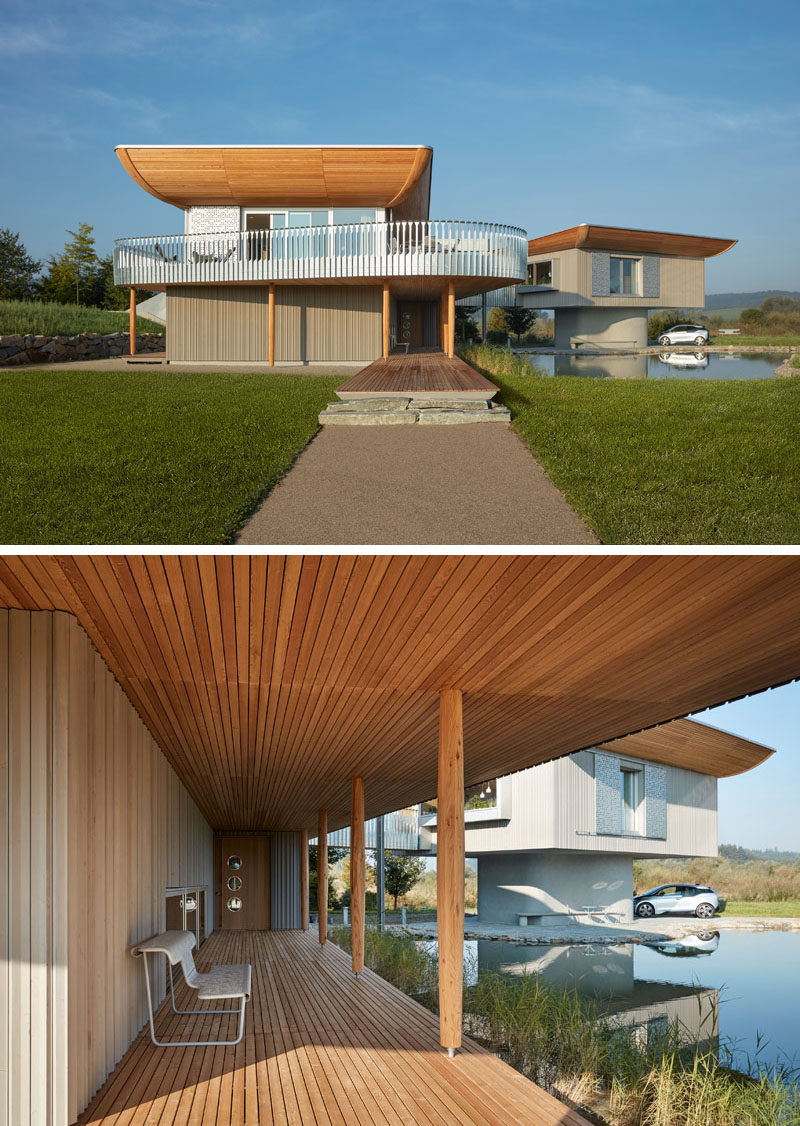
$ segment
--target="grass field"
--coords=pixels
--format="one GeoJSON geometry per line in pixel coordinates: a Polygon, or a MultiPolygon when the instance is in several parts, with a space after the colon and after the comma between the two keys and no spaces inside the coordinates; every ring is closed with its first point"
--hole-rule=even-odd
{"type": "Polygon", "coordinates": [[[11,544],[214,544],[229,542],[244,519],[266,495],[317,431],[317,415],[333,397],[339,378],[293,374],[179,373],[148,369],[119,372],[49,370],[0,372],[0,393],[5,408],[0,413],[0,542],[11,544]]]}
{"type": "Polygon", "coordinates": [[[743,917],[800,918],[800,900],[790,900],[767,902],[752,900],[727,900],[723,916],[743,917]]]}
{"type": "Polygon", "coordinates": [[[727,336],[714,336],[710,338],[709,344],[734,347],[734,350],[737,346],[782,347],[792,347],[800,346],[800,336],[796,335],[782,336],[749,336],[743,334],[735,337],[727,336]]]}
{"type": "Polygon", "coordinates": [[[538,378],[534,370],[509,369],[510,361],[500,353],[495,364],[483,348],[484,373],[501,387],[502,401],[512,411],[513,425],[560,489],[606,544],[797,544],[800,540],[800,448],[795,438],[800,429],[800,379],[752,381],[622,381],[567,378],[538,378]]]}
{"type": "MultiPolygon", "coordinates": [[[[23,334],[52,335],[75,335],[91,332],[106,334],[129,331],[129,313],[125,310],[106,310],[90,307],[31,301],[0,301],[0,335],[23,334]]],[[[165,333],[165,326],[137,316],[136,329],[138,333],[165,333]]]]}

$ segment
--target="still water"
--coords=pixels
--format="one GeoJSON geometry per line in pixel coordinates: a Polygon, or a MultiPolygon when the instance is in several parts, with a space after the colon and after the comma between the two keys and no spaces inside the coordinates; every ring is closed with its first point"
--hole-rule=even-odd
{"type": "MultiPolygon", "coordinates": [[[[473,984],[480,967],[508,974],[537,973],[548,984],[571,987],[603,999],[604,1008],[614,1014],[614,1021],[645,1032],[679,1021],[686,1038],[710,1047],[724,1041],[733,1051],[733,1065],[743,1071],[800,1064],[800,932],[714,932],[652,947],[631,944],[533,947],[500,941],[465,941],[465,980],[473,984]]],[[[424,947],[435,950],[436,942],[426,942],[424,947]]]]}
{"type": "Polygon", "coordinates": [[[548,376],[557,375],[612,379],[685,379],[730,380],[774,379],[776,369],[787,356],[780,353],[674,353],[664,352],[659,354],[625,355],[582,355],[578,354],[550,355],[525,353],[530,362],[543,368],[548,376]]]}

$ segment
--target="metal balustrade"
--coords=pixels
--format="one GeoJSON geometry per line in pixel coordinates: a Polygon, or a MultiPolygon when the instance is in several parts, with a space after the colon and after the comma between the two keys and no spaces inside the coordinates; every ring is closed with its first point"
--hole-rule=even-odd
{"type": "MultiPolygon", "coordinates": [[[[431,851],[429,836],[420,837],[420,807],[416,805],[384,815],[384,848],[389,850],[408,851],[431,851]]],[[[328,833],[328,847],[350,848],[350,826],[328,833]]],[[[365,820],[365,848],[374,849],[377,845],[377,819],[365,820]]],[[[309,842],[316,843],[316,837],[309,842]]]]}
{"type": "Polygon", "coordinates": [[[118,239],[114,249],[114,280],[117,285],[155,286],[186,284],[412,276],[483,277],[524,280],[527,266],[527,235],[523,229],[504,225],[447,220],[382,222],[236,232],[210,235],[196,234],[147,236],[118,239]]]}

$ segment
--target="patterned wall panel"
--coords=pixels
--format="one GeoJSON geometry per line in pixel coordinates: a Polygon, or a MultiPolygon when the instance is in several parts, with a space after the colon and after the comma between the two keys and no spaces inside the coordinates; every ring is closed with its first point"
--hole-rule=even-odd
{"type": "Polygon", "coordinates": [[[235,206],[194,206],[186,210],[185,234],[213,234],[234,232],[240,230],[240,208],[235,206]]]}
{"type": "Polygon", "coordinates": [[[621,812],[621,776],[619,759],[615,756],[595,752],[595,771],[596,833],[619,833],[621,812]]]}
{"type": "Polygon", "coordinates": [[[647,255],[642,255],[642,294],[644,297],[657,299],[660,297],[660,260],[657,256],[647,255]]]}
{"type": "Polygon", "coordinates": [[[645,780],[645,801],[646,835],[649,838],[666,839],[667,833],[667,773],[664,767],[646,764],[644,768],[645,780]]]}
{"type": "Polygon", "coordinates": [[[602,251],[593,251],[591,255],[591,274],[592,296],[608,297],[610,293],[610,254],[602,251]]]}

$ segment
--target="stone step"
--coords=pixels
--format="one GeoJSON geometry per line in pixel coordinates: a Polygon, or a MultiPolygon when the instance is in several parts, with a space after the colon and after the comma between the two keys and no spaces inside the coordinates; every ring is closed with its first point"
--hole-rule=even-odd
{"type": "Polygon", "coordinates": [[[488,400],[460,399],[447,397],[418,399],[407,397],[370,398],[332,402],[319,416],[319,425],[407,425],[411,424],[442,425],[486,423],[509,423],[511,414],[507,409],[488,400]]]}

